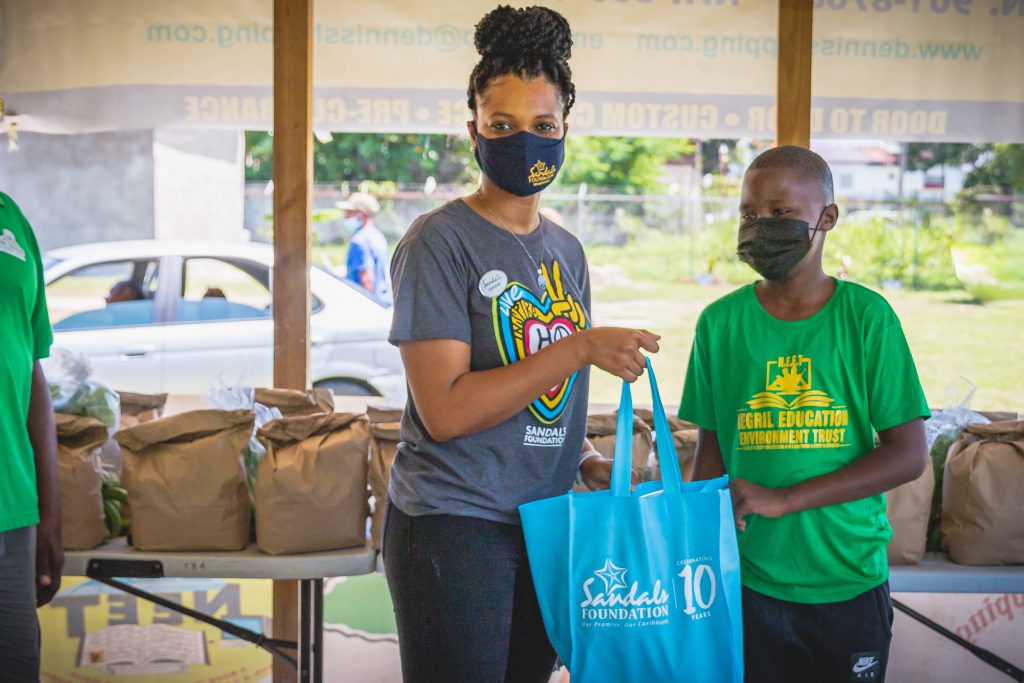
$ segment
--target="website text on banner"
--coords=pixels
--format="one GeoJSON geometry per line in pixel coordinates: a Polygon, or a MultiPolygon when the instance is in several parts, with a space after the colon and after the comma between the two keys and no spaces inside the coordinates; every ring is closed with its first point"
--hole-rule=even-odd
{"type": "MultiPolygon", "coordinates": [[[[131,3],[126,0],[84,0],[72,4],[48,0],[7,0],[0,77],[9,108],[23,131],[74,132],[169,126],[269,128],[272,116],[271,71],[273,30],[267,2],[228,0],[215,6],[195,0],[172,3],[131,3]]],[[[1024,141],[1024,43],[1024,0],[816,0],[812,134],[821,137],[949,141],[1024,141]]],[[[576,132],[600,134],[771,138],[774,133],[777,3],[767,0],[562,0],[556,6],[574,25],[574,69],[583,97],[572,115],[576,132]]],[[[411,0],[384,0],[351,9],[330,3],[318,8],[313,37],[316,52],[314,126],[339,131],[410,131],[462,133],[466,118],[464,60],[473,54],[472,24],[492,3],[479,0],[447,5],[441,17],[433,6],[411,0]]]]}

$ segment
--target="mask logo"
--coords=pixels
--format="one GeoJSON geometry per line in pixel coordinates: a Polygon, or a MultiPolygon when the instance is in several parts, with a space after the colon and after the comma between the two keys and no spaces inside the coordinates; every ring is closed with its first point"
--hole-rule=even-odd
{"type": "Polygon", "coordinates": [[[549,165],[539,159],[536,164],[532,167],[528,178],[531,185],[536,187],[546,185],[552,181],[557,173],[558,168],[554,165],[549,165]]]}

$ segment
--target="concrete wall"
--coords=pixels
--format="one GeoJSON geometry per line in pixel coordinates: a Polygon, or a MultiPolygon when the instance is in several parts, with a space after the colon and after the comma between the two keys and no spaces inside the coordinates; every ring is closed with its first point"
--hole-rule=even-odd
{"type": "Polygon", "coordinates": [[[237,240],[243,236],[244,188],[244,137],[242,132],[215,130],[156,130],[152,151],[154,166],[155,209],[154,234],[157,239],[204,239],[237,240]]]}
{"type": "Polygon", "coordinates": [[[17,151],[8,152],[0,139],[0,189],[15,199],[29,218],[43,249],[92,242],[132,239],[207,239],[238,240],[243,233],[244,187],[244,141],[241,131],[202,131],[160,130],[74,135],[19,134],[17,151]]]}
{"type": "Polygon", "coordinates": [[[153,131],[132,131],[125,132],[67,136],[26,133],[19,134],[17,151],[7,152],[5,140],[0,140],[0,189],[15,199],[33,226],[42,249],[89,242],[153,237],[154,196],[153,185],[153,131]]]}

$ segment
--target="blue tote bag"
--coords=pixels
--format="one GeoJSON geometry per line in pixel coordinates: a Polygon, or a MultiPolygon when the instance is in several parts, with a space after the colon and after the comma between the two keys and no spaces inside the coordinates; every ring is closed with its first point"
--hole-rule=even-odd
{"type": "Polygon", "coordinates": [[[617,683],[659,681],[743,683],[743,659],[739,557],[727,478],[684,484],[650,361],[646,362],[654,403],[656,444],[663,480],[631,488],[632,401],[629,384],[623,384],[610,491],[572,493],[520,506],[530,566],[547,633],[562,661],[568,664],[574,683],[617,683]]]}

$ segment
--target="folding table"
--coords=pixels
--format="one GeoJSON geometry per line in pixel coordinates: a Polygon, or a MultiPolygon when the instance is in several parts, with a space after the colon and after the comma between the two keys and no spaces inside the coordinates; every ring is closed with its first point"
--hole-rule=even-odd
{"type": "Polygon", "coordinates": [[[295,666],[299,683],[321,683],[323,676],[323,582],[325,578],[368,574],[376,570],[376,551],[367,547],[294,555],[273,556],[262,553],[253,544],[241,551],[185,552],[140,551],[129,546],[122,536],[89,551],[66,551],[65,575],[87,577],[161,606],[197,619],[265,649],[275,657],[295,666]],[[241,578],[295,580],[300,582],[299,631],[297,642],[278,640],[196,611],[119,580],[127,578],[165,578],[241,578]],[[284,653],[286,649],[296,649],[297,658],[284,653]]]}

